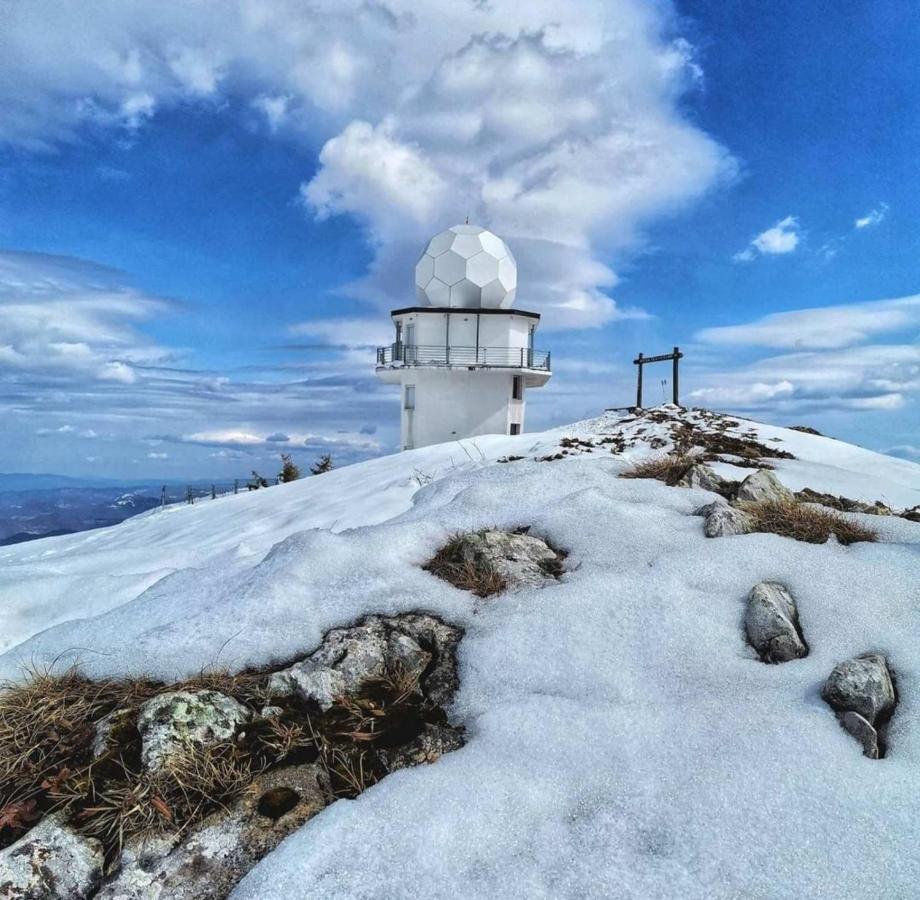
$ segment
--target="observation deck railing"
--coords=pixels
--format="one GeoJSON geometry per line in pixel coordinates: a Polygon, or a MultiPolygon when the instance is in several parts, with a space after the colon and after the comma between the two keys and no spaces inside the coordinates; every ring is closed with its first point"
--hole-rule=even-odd
{"type": "Polygon", "coordinates": [[[396,364],[411,366],[477,366],[493,368],[522,368],[551,371],[551,352],[524,348],[427,345],[393,344],[377,348],[377,366],[390,366],[396,364]]]}

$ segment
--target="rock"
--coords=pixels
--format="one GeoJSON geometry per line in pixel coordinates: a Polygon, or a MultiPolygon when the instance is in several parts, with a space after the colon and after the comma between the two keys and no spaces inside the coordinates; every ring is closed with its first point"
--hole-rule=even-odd
{"type": "Polygon", "coordinates": [[[701,489],[718,493],[723,489],[724,481],[711,467],[695,462],[676,483],[676,486],[701,489]]]}
{"type": "Polygon", "coordinates": [[[273,705],[266,706],[263,706],[259,714],[262,719],[269,719],[276,718],[282,715],[284,711],[282,707],[273,705]]]}
{"type": "Polygon", "coordinates": [[[920,522],[920,504],[909,509],[906,509],[899,514],[901,517],[914,522],[920,522]]]}
{"type": "Polygon", "coordinates": [[[864,717],[853,711],[849,711],[838,714],[838,719],[844,729],[862,744],[864,755],[871,759],[878,759],[880,755],[879,741],[877,731],[864,717]]]}
{"type": "Polygon", "coordinates": [[[759,469],[744,479],[738,487],[736,499],[740,501],[759,502],[769,501],[774,502],[794,500],[794,496],[776,477],[770,470],[759,469]]]}
{"type": "Polygon", "coordinates": [[[15,843],[0,852],[0,896],[14,900],[78,900],[89,896],[95,891],[102,879],[103,859],[102,845],[98,840],[80,835],[65,825],[59,816],[48,816],[15,843]]]}
{"type": "Polygon", "coordinates": [[[247,708],[232,698],[213,690],[179,691],[160,694],[143,704],[138,715],[137,727],[142,739],[142,761],[146,769],[152,771],[158,769],[168,757],[190,745],[207,746],[230,739],[235,735],[239,727],[250,720],[251,714],[247,708]]]}
{"type": "Polygon", "coordinates": [[[117,749],[123,743],[121,739],[127,730],[134,730],[133,713],[128,709],[115,709],[94,724],[95,732],[92,751],[93,759],[98,759],[110,752],[117,749]]]}
{"type": "Polygon", "coordinates": [[[320,647],[306,659],[272,675],[268,691],[274,696],[285,696],[296,692],[302,699],[314,701],[327,710],[340,698],[357,694],[371,681],[397,669],[418,679],[425,695],[438,705],[446,702],[457,686],[455,648],[463,633],[430,615],[411,614],[388,618],[371,616],[355,627],[334,629],[327,633],[320,647]]]}
{"type": "Polygon", "coordinates": [[[835,710],[842,713],[850,711],[858,713],[872,725],[877,725],[879,717],[892,711],[896,701],[895,691],[886,659],[880,655],[871,654],[851,659],[835,666],[822,689],[822,698],[835,710]]]}
{"type": "Polygon", "coordinates": [[[730,536],[746,534],[750,529],[750,519],[743,511],[724,502],[717,502],[703,508],[705,516],[704,531],[706,537],[713,537],[730,536]]]}
{"type": "Polygon", "coordinates": [[[464,552],[475,565],[490,567],[505,579],[509,585],[539,585],[562,572],[562,563],[558,553],[539,538],[525,533],[516,533],[497,530],[483,530],[466,534],[464,541],[464,552]]]}
{"type": "Polygon", "coordinates": [[[464,743],[461,733],[453,726],[427,724],[419,736],[404,746],[396,749],[379,751],[380,758],[390,772],[400,769],[434,762],[444,755],[462,747],[464,743]]]}
{"type": "Polygon", "coordinates": [[[103,900],[147,900],[167,897],[171,900],[217,900],[227,897],[235,884],[264,856],[273,849],[289,834],[323,809],[332,800],[327,776],[317,764],[276,769],[257,777],[249,789],[229,810],[216,812],[189,831],[180,844],[177,836],[132,839],[126,846],[118,874],[95,895],[103,900]]]}
{"type": "Polygon", "coordinates": [[[752,588],[748,598],[744,622],[748,641],[765,663],[778,663],[804,657],[809,653],[801,634],[795,602],[784,585],[774,582],[760,582],[752,588]]]}

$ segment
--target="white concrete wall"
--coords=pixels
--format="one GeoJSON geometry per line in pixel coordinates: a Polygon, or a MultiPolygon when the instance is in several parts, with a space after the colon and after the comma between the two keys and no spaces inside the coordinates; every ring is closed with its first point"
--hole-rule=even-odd
{"type": "Polygon", "coordinates": [[[484,434],[509,434],[511,422],[519,423],[523,432],[525,400],[512,401],[512,382],[514,371],[419,368],[408,367],[400,370],[401,446],[408,449],[484,434]],[[415,410],[405,410],[405,385],[415,385],[415,410]]]}
{"type": "Polygon", "coordinates": [[[400,384],[401,426],[401,445],[406,449],[486,434],[509,434],[513,423],[524,429],[525,390],[528,380],[534,386],[542,385],[548,376],[513,368],[468,368],[460,362],[465,356],[475,360],[467,348],[485,348],[510,351],[497,353],[494,364],[500,366],[515,362],[516,352],[528,349],[530,329],[539,320],[510,312],[506,314],[479,314],[475,311],[447,314],[433,310],[393,315],[394,322],[401,322],[403,344],[413,343],[419,348],[417,360],[424,362],[426,346],[433,360],[443,362],[445,347],[467,350],[451,357],[451,365],[416,365],[379,369],[378,374],[386,381],[400,384]],[[408,384],[415,386],[415,408],[405,409],[405,388],[408,384]],[[521,399],[512,400],[513,380],[517,376],[522,378],[521,399]],[[414,326],[414,337],[410,340],[409,325],[414,326]]]}

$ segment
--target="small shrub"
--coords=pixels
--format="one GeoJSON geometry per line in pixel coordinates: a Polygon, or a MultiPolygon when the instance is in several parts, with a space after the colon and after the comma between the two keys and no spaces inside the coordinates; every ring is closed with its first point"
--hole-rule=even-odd
{"type": "Polygon", "coordinates": [[[620,477],[627,478],[656,479],[672,486],[676,484],[699,459],[681,454],[668,454],[638,463],[631,469],[620,474],[620,477]]]}
{"type": "Polygon", "coordinates": [[[281,453],[282,466],[282,470],[279,477],[284,484],[298,480],[301,476],[299,468],[293,461],[292,455],[281,453]]]}
{"type": "Polygon", "coordinates": [[[823,544],[833,534],[841,544],[876,541],[876,535],[873,531],[836,513],[806,505],[793,500],[740,503],[740,508],[751,518],[751,532],[772,533],[810,543],[823,544]]]}
{"type": "Polygon", "coordinates": [[[330,454],[323,454],[311,468],[311,475],[319,475],[327,472],[333,469],[334,467],[332,458],[330,454]]]}
{"type": "Polygon", "coordinates": [[[252,469],[252,479],[247,486],[250,490],[254,489],[267,488],[269,484],[268,480],[252,469]]]}
{"type": "Polygon", "coordinates": [[[423,568],[459,588],[470,591],[481,597],[486,597],[504,590],[507,586],[506,578],[476,551],[466,533],[455,533],[449,537],[447,542],[423,568]]]}

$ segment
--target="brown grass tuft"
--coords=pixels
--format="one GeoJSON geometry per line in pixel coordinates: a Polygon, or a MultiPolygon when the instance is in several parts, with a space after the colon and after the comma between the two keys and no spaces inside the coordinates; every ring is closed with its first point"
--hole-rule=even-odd
{"type": "Polygon", "coordinates": [[[673,486],[684,476],[691,467],[700,460],[684,454],[667,454],[662,456],[646,460],[637,464],[631,469],[621,473],[619,477],[626,478],[655,479],[673,486]]]}
{"type": "Polygon", "coordinates": [[[447,542],[423,568],[446,581],[461,589],[470,591],[481,597],[487,597],[505,590],[507,586],[506,578],[477,552],[465,533],[455,533],[450,536],[447,542]]]}
{"type": "Polygon", "coordinates": [[[751,532],[772,533],[810,543],[823,544],[833,534],[841,544],[846,545],[857,542],[871,542],[876,540],[875,532],[836,513],[806,505],[793,500],[740,503],[740,508],[751,518],[751,532]]]}

